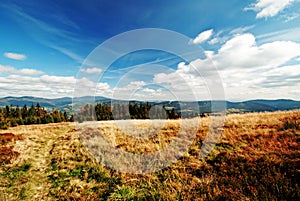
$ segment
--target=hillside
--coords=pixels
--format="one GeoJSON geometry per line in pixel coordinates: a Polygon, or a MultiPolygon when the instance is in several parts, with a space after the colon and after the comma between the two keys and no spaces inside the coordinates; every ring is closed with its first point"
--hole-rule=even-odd
{"type": "MultiPolygon", "coordinates": [[[[300,200],[300,110],[283,112],[235,114],[227,115],[221,136],[213,150],[206,158],[199,159],[200,147],[203,143],[211,121],[211,116],[199,119],[199,127],[196,137],[186,153],[176,162],[161,170],[146,174],[132,174],[120,173],[102,165],[94,159],[82,144],[82,137],[91,138],[95,135],[95,130],[100,129],[111,144],[127,152],[143,154],[154,152],[163,147],[168,146],[171,141],[176,140],[180,127],[180,120],[169,120],[162,128],[157,122],[153,121],[153,127],[148,127],[147,123],[152,121],[128,121],[131,125],[126,123],[124,128],[119,122],[105,121],[98,123],[99,128],[89,126],[85,129],[77,127],[72,123],[20,126],[0,131],[1,152],[0,163],[0,200],[300,200]],[[157,135],[149,136],[149,141],[137,138],[142,132],[157,131],[157,135]],[[124,131],[131,131],[129,137],[125,135],[124,131]]],[[[129,161],[123,160],[121,164],[134,167],[129,161]]],[[[191,126],[196,119],[191,119],[191,126]]],[[[192,126],[184,131],[189,132],[192,126]]]]}

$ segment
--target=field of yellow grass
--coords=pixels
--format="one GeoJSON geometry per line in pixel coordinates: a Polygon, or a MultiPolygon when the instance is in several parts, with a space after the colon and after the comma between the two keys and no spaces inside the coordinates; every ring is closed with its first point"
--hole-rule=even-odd
{"type": "Polygon", "coordinates": [[[300,200],[300,110],[283,112],[236,114],[226,116],[221,135],[209,155],[204,158],[199,157],[203,143],[207,141],[206,137],[211,125],[211,117],[187,120],[169,120],[164,122],[151,120],[89,122],[78,125],[71,123],[64,123],[40,125],[19,126],[0,131],[1,152],[0,163],[0,200],[300,200]],[[163,160],[150,160],[143,161],[143,156],[148,156],[170,146],[174,142],[178,145],[178,149],[168,149],[163,159],[172,159],[172,164],[160,164],[163,160]],[[163,168],[148,172],[150,165],[163,168]],[[136,156],[140,156],[139,160],[129,157],[127,153],[136,156]],[[189,145],[187,150],[179,145],[189,145]],[[116,154],[115,150],[121,150],[120,154],[116,154]],[[181,155],[175,152],[186,151],[181,155]],[[116,170],[124,170],[122,173],[116,170]]]}

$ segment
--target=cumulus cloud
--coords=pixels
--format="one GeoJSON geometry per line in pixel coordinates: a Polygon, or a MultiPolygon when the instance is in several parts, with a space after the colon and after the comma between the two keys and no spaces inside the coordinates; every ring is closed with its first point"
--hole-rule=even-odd
{"type": "Polygon", "coordinates": [[[67,85],[70,84],[75,84],[76,80],[73,76],[54,76],[44,75],[40,77],[39,76],[39,80],[44,83],[63,83],[67,85]]]}
{"type": "Polygon", "coordinates": [[[13,72],[15,69],[13,67],[9,66],[5,66],[0,64],[0,73],[6,73],[13,72]]]}
{"type": "Polygon", "coordinates": [[[257,0],[257,2],[253,4],[246,8],[244,9],[247,10],[253,10],[257,12],[256,18],[262,18],[273,17],[277,15],[278,14],[296,0],[257,0]]]}
{"type": "Polygon", "coordinates": [[[222,76],[225,87],[227,97],[238,100],[245,99],[253,99],[262,98],[277,99],[284,98],[299,99],[300,93],[300,76],[299,65],[291,65],[287,66],[282,66],[277,68],[269,69],[262,71],[257,71],[248,69],[246,72],[240,71],[222,71],[220,72],[222,76]]]}
{"type": "Polygon", "coordinates": [[[220,91],[219,85],[220,78],[218,73],[215,68],[213,63],[209,60],[204,64],[198,59],[188,64],[182,63],[184,62],[178,64],[177,70],[171,73],[161,73],[154,75],[153,82],[163,86],[166,88],[180,100],[185,100],[222,99],[224,92],[220,91]],[[219,91],[218,98],[216,96],[219,91]]]}
{"type": "Polygon", "coordinates": [[[91,96],[95,95],[104,96],[110,96],[112,93],[109,84],[104,82],[98,83],[99,82],[94,82],[87,78],[86,77],[76,78],[73,76],[58,76],[48,75],[41,71],[33,69],[25,68],[21,69],[17,69],[11,66],[0,65],[0,96],[35,96],[51,98],[63,97],[70,96],[68,97],[77,96],[91,96]]]}
{"type": "Polygon", "coordinates": [[[135,80],[131,81],[128,83],[128,80],[124,81],[122,80],[117,84],[119,85],[115,86],[112,92],[112,97],[116,99],[132,99],[136,91],[142,89],[143,85],[144,86],[148,84],[144,81],[139,81],[135,80]]]}
{"type": "Polygon", "coordinates": [[[17,74],[26,75],[40,75],[45,73],[42,71],[37,70],[33,69],[26,68],[20,69],[15,69],[14,67],[10,66],[5,66],[0,64],[0,74],[3,73],[17,74]]]}
{"type": "Polygon", "coordinates": [[[94,68],[96,67],[92,68],[81,68],[80,71],[81,72],[89,74],[93,74],[96,73],[97,74],[102,72],[102,69],[98,68],[94,68]]]}
{"type": "Polygon", "coordinates": [[[73,92],[73,88],[66,84],[64,78],[61,79],[61,82],[55,82],[47,80],[44,80],[43,77],[34,77],[18,75],[9,75],[11,76],[4,77],[0,77],[0,86],[2,89],[0,95],[3,96],[11,95],[14,96],[23,96],[28,95],[53,98],[65,96],[69,95],[73,92]]]}
{"type": "Polygon", "coordinates": [[[0,77],[0,87],[1,89],[0,96],[34,96],[51,98],[79,96],[94,95],[100,95],[104,96],[108,94],[107,91],[109,92],[111,87],[106,83],[95,83],[85,78],[76,79],[75,77],[71,76],[56,76],[44,75],[37,77],[33,77],[25,75],[10,75],[6,77],[0,77]],[[80,94],[74,94],[76,83],[80,83],[80,87],[85,90],[80,90],[80,94]],[[95,87],[93,86],[97,86],[97,91],[95,87]]]}
{"type": "Polygon", "coordinates": [[[194,39],[192,41],[193,44],[199,44],[204,42],[210,39],[213,34],[213,29],[209,29],[211,30],[207,30],[202,32],[194,39]]]}
{"type": "Polygon", "coordinates": [[[191,90],[195,93],[197,98],[204,99],[210,95],[210,90],[213,88],[211,83],[220,75],[226,92],[226,96],[233,100],[237,99],[266,98],[290,98],[299,99],[300,93],[299,87],[300,85],[300,65],[286,66],[291,61],[297,61],[300,56],[300,44],[292,41],[275,41],[258,45],[253,34],[245,33],[247,34],[237,34],[223,44],[217,52],[205,51],[207,59],[197,59],[188,64],[184,63],[179,63],[176,70],[171,73],[159,73],[155,75],[153,81],[159,84],[163,84],[175,90],[187,93],[183,90],[191,90]],[[276,94],[274,94],[274,87],[276,87],[276,94]],[[287,89],[291,87],[293,93],[287,89]],[[184,81],[188,85],[183,85],[184,81]],[[218,69],[217,73],[215,69],[218,69]]]}
{"type": "Polygon", "coordinates": [[[5,57],[10,59],[17,60],[25,60],[27,58],[26,55],[17,53],[9,52],[5,52],[4,55],[5,57]]]}
{"type": "Polygon", "coordinates": [[[167,90],[159,88],[157,89],[147,88],[143,88],[143,89],[136,91],[132,94],[131,99],[140,100],[154,100],[152,101],[161,100],[176,100],[176,97],[172,96],[172,94],[167,90]]]}
{"type": "Polygon", "coordinates": [[[263,44],[259,46],[256,43],[254,35],[250,34],[244,34],[238,35],[226,42],[219,50],[217,55],[212,58],[216,63],[218,68],[222,69],[235,68],[241,68],[239,69],[248,68],[277,67],[300,55],[300,44],[295,42],[287,41],[276,41],[268,43],[263,44]]]}
{"type": "Polygon", "coordinates": [[[110,97],[121,100],[142,100],[146,101],[153,100],[153,101],[158,100],[177,100],[176,92],[174,93],[167,87],[159,87],[159,85],[155,85],[155,88],[152,87],[154,86],[150,86],[154,83],[147,83],[143,81],[133,81],[125,85],[116,87],[111,91],[112,93],[110,97]]]}
{"type": "Polygon", "coordinates": [[[145,88],[141,90],[143,91],[143,92],[152,94],[156,92],[156,90],[149,88],[145,88]]]}
{"type": "Polygon", "coordinates": [[[279,68],[273,69],[270,70],[263,73],[262,74],[262,75],[265,79],[263,81],[264,84],[270,84],[271,82],[271,85],[275,83],[278,86],[291,86],[295,85],[300,84],[300,73],[299,68],[300,70],[300,65],[287,65],[289,66],[284,66],[279,68]]]}
{"type": "Polygon", "coordinates": [[[44,74],[44,72],[42,71],[37,70],[33,69],[23,68],[25,69],[21,69],[17,71],[18,74],[31,75],[37,75],[44,74]]]}

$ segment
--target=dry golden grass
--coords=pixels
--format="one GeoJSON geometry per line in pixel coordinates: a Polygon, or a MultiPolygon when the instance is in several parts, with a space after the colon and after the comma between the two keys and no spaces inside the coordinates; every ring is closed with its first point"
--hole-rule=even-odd
{"type": "MultiPolygon", "coordinates": [[[[178,120],[168,121],[164,123],[151,121],[111,122],[98,122],[92,126],[78,127],[71,123],[23,126],[11,128],[0,133],[12,133],[19,138],[1,144],[1,148],[6,147],[11,147],[13,151],[19,153],[8,163],[2,163],[0,167],[0,200],[300,200],[300,145],[300,109],[295,111],[268,113],[252,113],[240,115],[227,115],[222,135],[211,153],[205,158],[199,159],[200,149],[203,144],[211,122],[211,117],[195,120],[188,120],[186,125],[178,120]],[[131,174],[121,173],[100,164],[102,152],[97,154],[99,162],[87,151],[86,146],[94,156],[99,144],[99,132],[101,132],[110,145],[126,152],[138,155],[152,153],[169,146],[172,142],[178,140],[178,132],[182,132],[183,136],[194,132],[196,127],[195,139],[188,150],[177,162],[161,170],[146,174],[131,174]]],[[[133,161],[122,161],[127,167],[134,166],[133,161]]],[[[183,137],[179,143],[189,139],[183,137]]],[[[122,156],[116,159],[121,160],[122,156]]]]}

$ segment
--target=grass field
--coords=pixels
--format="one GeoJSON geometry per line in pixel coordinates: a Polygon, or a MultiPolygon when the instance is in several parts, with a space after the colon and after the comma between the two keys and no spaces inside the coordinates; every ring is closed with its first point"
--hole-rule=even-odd
{"type": "MultiPolygon", "coordinates": [[[[210,126],[210,117],[203,118],[198,122],[199,130],[192,122],[182,128],[179,120],[172,120],[165,123],[150,121],[125,122],[121,123],[111,122],[98,122],[96,127],[86,126],[87,130],[72,123],[20,126],[0,131],[1,152],[0,159],[0,200],[300,200],[300,110],[286,112],[266,113],[254,113],[234,115],[227,115],[223,129],[222,134],[213,150],[207,157],[199,159],[200,150],[210,126]],[[92,152],[99,149],[99,144],[95,143],[99,138],[96,133],[101,131],[111,145],[126,152],[142,155],[152,153],[170,145],[176,138],[180,132],[188,134],[195,131],[196,136],[188,150],[177,162],[161,170],[146,174],[137,174],[121,173],[101,164],[101,154],[92,152]],[[99,157],[97,161],[90,153],[99,157]]],[[[139,169],[144,167],[135,166],[134,161],[129,161],[119,156],[118,160],[122,160],[123,166],[139,169]]]]}

